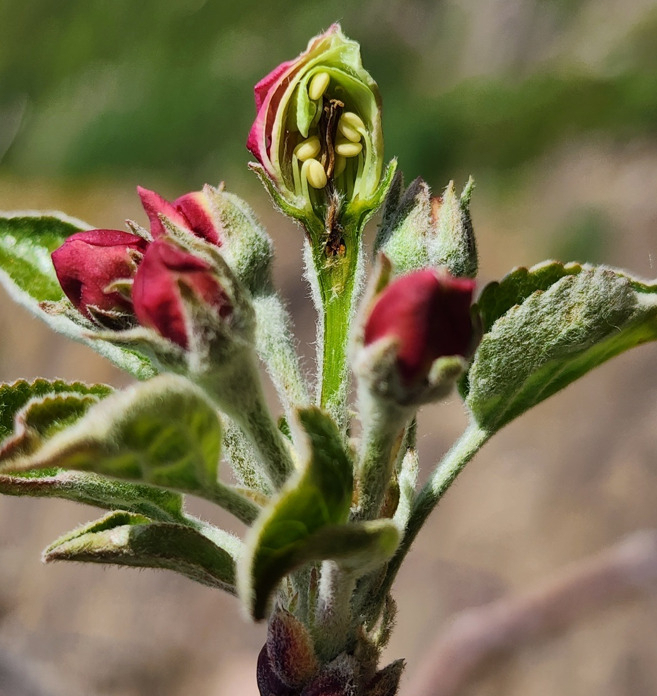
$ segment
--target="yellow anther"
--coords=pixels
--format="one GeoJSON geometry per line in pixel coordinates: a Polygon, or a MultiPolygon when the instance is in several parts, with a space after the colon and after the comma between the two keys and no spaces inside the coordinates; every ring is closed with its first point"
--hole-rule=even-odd
{"type": "Polygon", "coordinates": [[[325,94],[330,82],[330,75],[326,72],[319,72],[314,75],[310,81],[308,91],[309,98],[314,101],[318,100],[325,94]]]}
{"type": "Polygon", "coordinates": [[[362,144],[359,142],[352,142],[347,140],[338,139],[335,146],[335,151],[337,155],[345,157],[356,157],[362,150],[362,144]]]}
{"type": "Polygon", "coordinates": [[[305,161],[303,167],[305,171],[305,175],[310,185],[316,189],[322,189],[327,185],[328,179],[324,168],[318,160],[314,159],[310,159],[305,161]]]}
{"type": "Polygon", "coordinates": [[[356,143],[361,140],[361,134],[347,122],[341,117],[338,123],[338,130],[341,135],[348,140],[356,143]]]}
{"type": "Polygon", "coordinates": [[[344,112],[341,117],[341,120],[355,130],[365,130],[365,125],[363,121],[356,113],[352,112],[344,112]]]}
{"type": "Polygon", "coordinates": [[[344,171],[346,167],[347,159],[342,156],[336,156],[335,160],[333,176],[335,178],[339,177],[344,171]]]}
{"type": "Polygon", "coordinates": [[[318,135],[314,135],[299,143],[294,150],[295,156],[302,162],[315,157],[321,152],[321,146],[318,135]]]}

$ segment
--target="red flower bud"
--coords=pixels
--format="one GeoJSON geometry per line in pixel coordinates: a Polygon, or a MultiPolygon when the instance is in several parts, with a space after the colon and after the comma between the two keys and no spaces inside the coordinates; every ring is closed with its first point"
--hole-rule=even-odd
{"type": "Polygon", "coordinates": [[[171,203],[166,200],[153,191],[140,187],[136,187],[142,203],[151,224],[151,233],[155,239],[163,236],[167,233],[159,216],[162,215],[181,227],[188,230],[197,236],[213,244],[220,246],[222,242],[221,235],[221,229],[217,227],[207,198],[203,190],[186,194],[178,198],[171,203]]]}
{"type": "Polygon", "coordinates": [[[57,277],[64,292],[76,309],[89,318],[94,318],[88,308],[95,307],[102,311],[131,311],[131,301],[119,292],[106,290],[114,281],[133,277],[137,267],[134,252],[143,253],[147,245],[146,241],[140,237],[123,231],[97,229],[72,234],[64,244],[52,253],[52,259],[57,277]]]}
{"type": "Polygon", "coordinates": [[[185,251],[165,240],[157,240],[149,245],[134,280],[132,295],[135,313],[140,323],[145,326],[155,328],[161,335],[184,348],[189,346],[188,312],[183,299],[182,288],[188,289],[200,303],[213,307],[219,317],[224,318],[230,315],[233,309],[229,299],[206,261],[185,251]]]}
{"type": "Polygon", "coordinates": [[[470,312],[470,307],[475,283],[472,279],[455,278],[447,273],[431,269],[423,269],[398,278],[390,283],[377,297],[366,321],[364,333],[364,345],[369,345],[381,338],[394,338],[398,341],[397,364],[402,380],[408,385],[416,384],[428,376],[432,363],[440,357],[459,355],[468,358],[473,348],[474,332],[470,312]]]}

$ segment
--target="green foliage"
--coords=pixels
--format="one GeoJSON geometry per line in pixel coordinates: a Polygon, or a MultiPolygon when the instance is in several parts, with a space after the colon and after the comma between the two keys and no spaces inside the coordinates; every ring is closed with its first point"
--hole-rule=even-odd
{"type": "Polygon", "coordinates": [[[0,493],[14,496],[51,497],[65,499],[110,510],[122,510],[146,516],[154,520],[166,522],[179,522],[183,519],[182,504],[182,495],[150,486],[115,480],[89,472],[68,471],[54,468],[28,471],[14,474],[0,474],[0,493]]]}
{"type": "Polygon", "coordinates": [[[10,216],[0,218],[0,265],[2,275],[8,276],[15,286],[38,302],[47,301],[57,301],[63,299],[64,295],[56,277],[50,256],[53,251],[63,244],[67,237],[79,231],[89,229],[84,223],[58,213],[48,215],[15,213],[10,216]]]}
{"type": "Polygon", "coordinates": [[[33,454],[12,460],[5,465],[4,471],[17,472],[54,467],[84,471],[160,486],[209,498],[223,505],[246,521],[252,521],[257,509],[255,505],[218,481],[217,469],[221,448],[221,425],[214,407],[198,389],[182,378],[167,375],[159,377],[109,397],[93,407],[71,427],[55,435],[33,454]]]}
{"type": "Polygon", "coordinates": [[[235,559],[226,549],[222,548],[195,529],[178,524],[155,522],[142,515],[129,512],[112,512],[99,520],[75,530],[57,540],[44,551],[43,557],[46,562],[58,560],[80,561],[174,570],[200,583],[234,593],[235,559]]]}
{"type": "Polygon", "coordinates": [[[304,470],[287,483],[280,493],[264,510],[246,539],[247,551],[240,565],[240,593],[254,618],[263,619],[269,596],[283,576],[304,562],[323,557],[323,550],[317,547],[317,534],[331,525],[338,525],[347,521],[351,502],[353,486],[353,467],[350,455],[345,449],[341,435],[330,418],[318,409],[299,410],[299,420],[307,439],[308,454],[304,470]]]}
{"type": "Polygon", "coordinates": [[[572,264],[565,266],[553,263],[514,271],[501,282],[485,289],[479,304],[487,331],[475,355],[463,389],[466,403],[479,427],[491,434],[511,420],[613,356],[640,344],[657,339],[657,286],[645,284],[613,269],[572,264]]]}
{"type": "MultiPolygon", "coordinates": [[[[101,384],[89,385],[79,382],[67,382],[60,380],[37,379],[31,382],[24,380],[20,380],[10,384],[0,384],[0,444],[15,431],[15,420],[19,414],[25,414],[25,406],[33,407],[40,403],[43,398],[58,395],[73,395],[77,397],[87,396],[96,401],[107,396],[113,391],[111,387],[101,384]]],[[[55,411],[51,412],[39,409],[38,421],[34,424],[41,430],[45,430],[51,435],[54,429],[60,429],[60,414],[55,411]]],[[[64,426],[70,423],[69,416],[75,414],[75,410],[65,418],[64,426]]]]}

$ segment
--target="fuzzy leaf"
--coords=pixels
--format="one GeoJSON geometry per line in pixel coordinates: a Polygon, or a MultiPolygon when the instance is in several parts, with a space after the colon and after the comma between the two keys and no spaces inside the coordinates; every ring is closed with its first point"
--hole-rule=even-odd
{"type": "Polygon", "coordinates": [[[75,424],[51,438],[35,453],[11,461],[5,465],[2,474],[54,467],[84,471],[160,486],[209,498],[229,509],[245,521],[253,521],[258,509],[255,504],[218,482],[217,471],[221,445],[221,426],[215,409],[200,390],[181,377],[165,375],[115,394],[94,406],[75,424]]]}
{"type": "Polygon", "coordinates": [[[114,480],[95,474],[87,472],[68,471],[59,469],[44,469],[16,474],[0,474],[0,493],[14,496],[51,497],[65,499],[110,510],[118,509],[144,515],[154,520],[169,522],[179,522],[183,519],[182,498],[179,494],[149,486],[114,480]]]}
{"type": "Polygon", "coordinates": [[[152,521],[143,515],[126,512],[113,512],[95,522],[77,529],[56,541],[43,552],[44,561],[70,560],[173,570],[206,585],[234,593],[235,561],[233,554],[215,543],[198,531],[187,526],[152,521]]]}
{"type": "Polygon", "coordinates": [[[93,327],[84,321],[77,323],[64,314],[45,310],[43,303],[56,303],[66,301],[58,281],[49,255],[64,242],[67,237],[78,231],[91,229],[89,225],[59,213],[16,212],[12,213],[0,213],[0,282],[14,299],[47,323],[53,329],[88,345],[118,366],[143,380],[157,373],[148,359],[134,351],[115,346],[105,341],[91,340],[88,335],[93,332],[93,327]]]}
{"type": "MultiPolygon", "coordinates": [[[[34,402],[44,397],[75,395],[79,397],[90,396],[96,400],[106,397],[112,392],[112,388],[102,384],[88,385],[81,382],[68,382],[57,380],[37,379],[31,382],[21,380],[8,384],[0,384],[0,442],[15,432],[15,420],[18,414],[24,411],[29,402],[34,402]]],[[[57,410],[54,406],[52,413],[53,418],[49,419],[47,413],[40,412],[38,419],[39,428],[52,428],[57,426],[57,410]]]]}
{"type": "Polygon", "coordinates": [[[477,424],[488,433],[494,432],[519,415],[608,359],[632,347],[657,339],[657,284],[646,284],[611,268],[573,264],[563,265],[551,263],[514,271],[501,282],[485,289],[479,304],[486,331],[461,390],[477,424]]]}
{"type": "Polygon", "coordinates": [[[247,550],[240,564],[239,575],[240,594],[255,619],[264,617],[269,596],[282,578],[296,567],[307,561],[326,557],[325,548],[330,545],[331,537],[328,528],[344,523],[347,519],[352,498],[353,484],[352,463],[337,427],[327,414],[314,407],[298,411],[298,418],[306,437],[308,452],[305,468],[287,483],[264,511],[247,539],[247,550]]]}

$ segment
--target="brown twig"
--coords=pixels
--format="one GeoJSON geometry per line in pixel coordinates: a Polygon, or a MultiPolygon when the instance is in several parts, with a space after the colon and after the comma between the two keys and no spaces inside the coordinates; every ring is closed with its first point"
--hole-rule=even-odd
{"type": "Polygon", "coordinates": [[[612,547],[568,566],[538,586],[520,594],[503,598],[482,606],[468,609],[456,615],[446,630],[439,635],[405,690],[405,696],[458,696],[486,661],[495,655],[522,647],[531,641],[536,642],[574,623],[593,611],[605,608],[614,602],[653,587],[657,582],[657,530],[647,530],[634,533],[612,547]]]}

